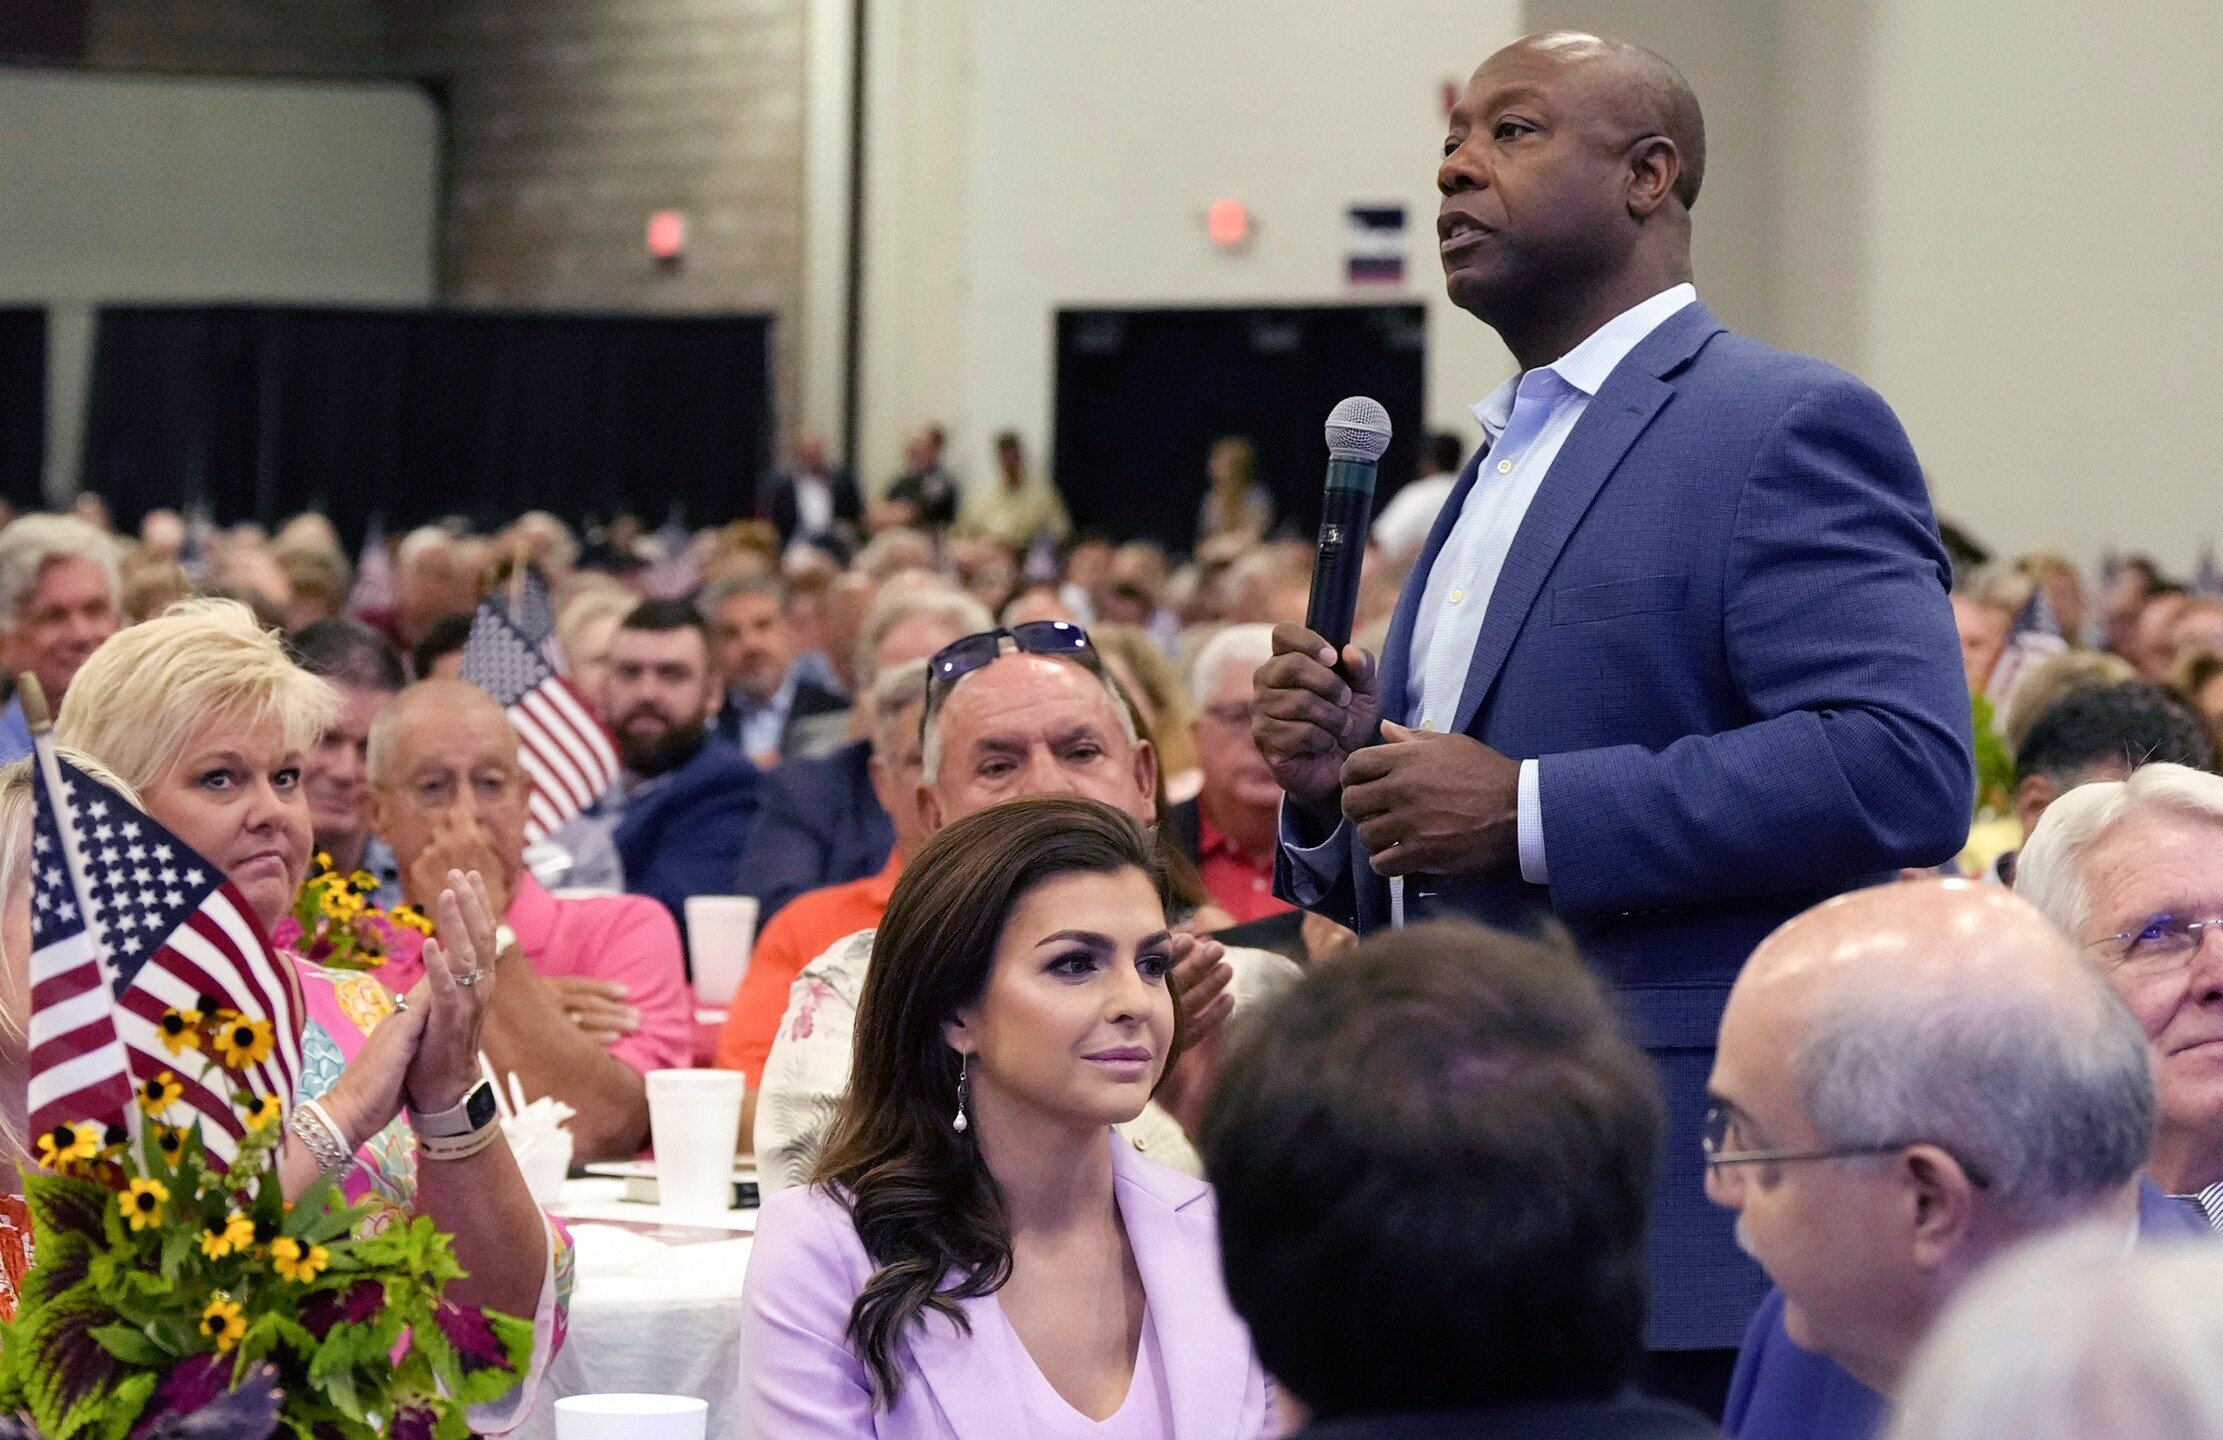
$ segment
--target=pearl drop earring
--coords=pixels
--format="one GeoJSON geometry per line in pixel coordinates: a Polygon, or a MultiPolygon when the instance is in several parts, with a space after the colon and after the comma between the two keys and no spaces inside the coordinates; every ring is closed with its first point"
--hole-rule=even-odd
{"type": "Polygon", "coordinates": [[[968,1084],[969,1056],[961,1056],[961,1067],[957,1090],[957,1108],[953,1123],[953,1129],[960,1134],[968,1130],[969,1123],[965,1108],[968,1084]]]}

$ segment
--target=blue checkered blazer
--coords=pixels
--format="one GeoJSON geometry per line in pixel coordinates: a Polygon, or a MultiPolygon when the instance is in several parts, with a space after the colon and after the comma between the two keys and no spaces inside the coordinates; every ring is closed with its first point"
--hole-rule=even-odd
{"type": "MultiPolygon", "coordinates": [[[[1948,596],[1950,576],[1918,464],[1898,419],[1872,390],[1836,368],[1734,335],[1697,302],[1659,325],[1611,374],[1569,436],[1521,524],[1492,595],[1454,725],[1514,759],[1538,758],[1549,888],[1526,885],[1515,871],[1410,884],[1407,919],[1450,913],[1523,930],[1555,915],[1614,986],[1632,1029],[1662,1070],[1672,1121],[1655,1221],[1653,1348],[1734,1347],[1765,1286],[1758,1270],[1733,1247],[1729,1217],[1704,1200],[1698,1134],[1720,1010],[1741,962],[1774,926],[1821,898],[1954,855],[1966,837],[1974,786],[1970,709],[1948,596]]],[[[1408,653],[1423,586],[1483,459],[1466,466],[1402,595],[1380,663],[1379,686],[1387,718],[1407,721],[1408,653]]],[[[1363,931],[1388,923],[1388,887],[1349,838],[1342,880],[1317,908],[1363,931]]],[[[1278,888],[1294,895],[1285,853],[1278,888]]]]}

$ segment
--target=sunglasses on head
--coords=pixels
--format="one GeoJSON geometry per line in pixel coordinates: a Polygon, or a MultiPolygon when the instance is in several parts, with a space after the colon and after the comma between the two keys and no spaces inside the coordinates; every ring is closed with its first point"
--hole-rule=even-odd
{"type": "Polygon", "coordinates": [[[959,679],[991,663],[1002,653],[1001,642],[1010,638],[1017,653],[1070,657],[1101,676],[1102,666],[1084,628],[1064,620],[1042,620],[980,632],[960,638],[939,650],[929,660],[927,710],[930,714],[959,679]]]}

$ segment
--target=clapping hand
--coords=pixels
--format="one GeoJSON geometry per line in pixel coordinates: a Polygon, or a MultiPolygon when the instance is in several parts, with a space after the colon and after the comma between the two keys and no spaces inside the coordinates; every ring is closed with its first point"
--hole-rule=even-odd
{"type": "Polygon", "coordinates": [[[423,1000],[412,999],[412,1007],[424,1011],[424,1032],[406,1079],[409,1107],[423,1114],[453,1109],[480,1078],[479,1059],[481,1038],[494,998],[497,967],[497,912],[481,874],[451,869],[437,902],[435,936],[424,945],[425,978],[419,987],[423,1000]]]}
{"type": "Polygon", "coordinates": [[[1233,1011],[1233,997],[1228,992],[1234,970],[1225,957],[1225,947],[1216,940],[1176,931],[1170,940],[1175,963],[1171,972],[1181,1016],[1184,1046],[1194,1046],[1217,1030],[1233,1011]]]}

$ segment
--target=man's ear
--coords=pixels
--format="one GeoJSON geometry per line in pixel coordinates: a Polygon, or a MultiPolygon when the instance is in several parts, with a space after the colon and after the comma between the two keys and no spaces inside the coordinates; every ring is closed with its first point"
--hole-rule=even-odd
{"type": "Polygon", "coordinates": [[[1912,1256],[1917,1268],[1933,1273],[1944,1271],[1965,1257],[1974,1226],[1978,1191],[1961,1162],[1939,1147],[1920,1143],[1903,1150],[1895,1162],[1907,1209],[1912,1256]]]}
{"type": "Polygon", "coordinates": [[[1682,161],[1675,143],[1665,135],[1644,136],[1632,145],[1628,155],[1629,177],[1627,202],[1631,215],[1640,220],[1647,219],[1668,202],[1679,179],[1682,161]]]}
{"type": "Polygon", "coordinates": [[[940,800],[934,789],[922,782],[916,789],[917,816],[925,833],[930,835],[937,832],[945,824],[940,800]]]}
{"type": "Polygon", "coordinates": [[[2023,777],[2017,785],[2013,802],[2014,810],[2026,842],[2046,807],[2061,796],[2061,787],[2050,777],[2040,773],[2023,777]]]}
{"type": "Polygon", "coordinates": [[[1134,760],[1136,781],[1145,807],[1150,813],[1149,823],[1155,820],[1159,777],[1158,760],[1153,743],[1145,738],[1136,743],[1134,760]]]}

